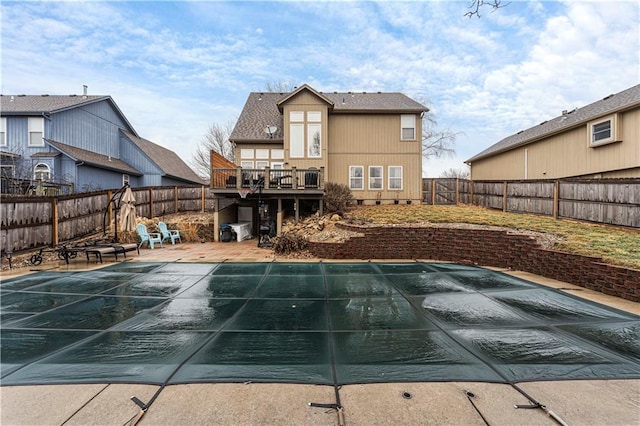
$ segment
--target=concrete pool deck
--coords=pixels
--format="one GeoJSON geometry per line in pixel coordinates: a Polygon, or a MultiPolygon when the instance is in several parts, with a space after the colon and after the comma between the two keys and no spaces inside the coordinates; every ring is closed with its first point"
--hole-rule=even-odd
{"type": "MultiPolygon", "coordinates": [[[[528,400],[513,387],[504,384],[447,382],[443,383],[392,383],[343,386],[339,391],[346,425],[420,424],[493,425],[558,424],[541,409],[515,409],[514,404],[529,404],[528,400]]],[[[308,403],[335,404],[336,396],[332,386],[257,383],[235,384],[223,383],[176,385],[164,387],[139,423],[143,425],[212,424],[247,425],[261,424],[310,425],[335,425],[340,423],[335,409],[310,407],[308,403]]],[[[159,391],[159,386],[120,384],[91,384],[87,385],[56,385],[0,387],[0,425],[127,424],[141,411],[129,398],[133,396],[146,403],[159,391]]],[[[640,424],[640,380],[581,380],[520,383],[518,387],[572,425],[619,425],[640,424]]],[[[155,250],[143,249],[140,255],[128,255],[131,262],[218,262],[319,261],[313,258],[295,259],[275,257],[269,249],[257,248],[255,239],[242,242],[166,245],[155,250]]],[[[635,314],[640,313],[640,304],[609,296],[565,283],[522,272],[498,270],[635,314]]],[[[103,265],[77,258],[70,265],[45,263],[34,270],[90,270],[112,264],[106,257],[103,265]]],[[[3,273],[3,279],[13,275],[3,273]]]]}

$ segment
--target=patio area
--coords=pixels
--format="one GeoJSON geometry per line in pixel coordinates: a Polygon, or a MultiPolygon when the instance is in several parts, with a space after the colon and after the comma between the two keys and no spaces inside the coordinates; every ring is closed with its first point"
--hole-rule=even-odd
{"type": "MultiPolygon", "coordinates": [[[[418,367],[410,378],[397,376],[397,368],[350,369],[338,371],[338,376],[356,378],[336,381],[329,368],[320,380],[311,380],[315,384],[257,383],[261,378],[243,375],[242,370],[233,366],[228,372],[233,383],[195,383],[191,380],[160,380],[156,383],[118,384],[118,380],[90,384],[92,371],[87,370],[88,384],[65,384],[29,386],[3,386],[0,390],[2,402],[2,424],[126,424],[145,412],[139,424],[207,423],[212,424],[340,424],[343,420],[350,424],[554,424],[554,420],[542,409],[515,409],[514,404],[531,405],[531,398],[546,406],[570,424],[628,424],[637,422],[640,381],[636,379],[623,380],[537,381],[521,383],[514,387],[507,383],[483,383],[465,378],[441,377],[438,383],[428,382],[419,374],[427,374],[418,367]],[[131,395],[144,402],[144,412],[132,401],[131,395]],[[361,379],[378,375],[376,380],[361,379]],[[386,382],[362,384],[363,381],[386,382]]],[[[99,264],[76,261],[68,265],[40,265],[54,275],[56,271],[90,271],[101,276],[110,271],[141,269],[160,261],[166,273],[185,278],[201,273],[210,261],[234,269],[238,262],[249,262],[246,267],[264,267],[277,271],[286,265],[286,269],[308,271],[308,265],[319,265],[318,259],[277,259],[267,250],[256,247],[256,240],[237,243],[179,244],[153,250],[143,249],[139,256],[130,256],[130,261],[99,264]]],[[[331,276],[350,277],[349,291],[358,293],[357,271],[388,269],[392,289],[412,289],[408,271],[425,267],[423,263],[395,262],[390,259],[384,262],[333,263],[323,262],[321,268],[331,276]]],[[[622,311],[638,314],[638,304],[592,292],[564,283],[513,271],[505,271],[518,283],[523,278],[613,307],[614,311],[587,304],[600,312],[614,312],[619,318],[627,316],[622,311]]],[[[265,317],[257,323],[248,323],[239,316],[230,324],[231,336],[241,337],[267,322],[290,321],[291,336],[317,331],[315,326],[302,333],[293,333],[304,322],[304,317],[287,319],[283,312],[271,310],[272,318],[265,317]]],[[[251,303],[284,303],[290,307],[301,302],[287,300],[287,295],[267,292],[268,286],[262,286],[262,295],[251,303]]],[[[328,297],[341,307],[340,300],[365,300],[373,295],[342,295],[336,287],[337,292],[318,295],[318,301],[328,297]]],[[[345,336],[351,335],[352,323],[337,324],[345,315],[337,315],[333,320],[345,336]]],[[[164,328],[153,316],[154,308],[149,306],[147,327],[164,328]]],[[[294,371],[286,382],[307,382],[294,371]]],[[[630,375],[639,374],[637,360],[630,364],[630,375]]],[[[365,333],[373,331],[359,322],[358,329],[365,333]]],[[[274,290],[286,288],[290,283],[285,279],[274,290]]],[[[290,275],[276,272],[275,276],[295,278],[298,274],[290,275]]],[[[509,289],[509,295],[531,289],[509,289]]],[[[517,372],[511,366],[502,373],[517,372]]],[[[352,357],[352,349],[342,354],[352,357]]],[[[102,280],[97,278],[91,281],[98,285],[102,280]]],[[[461,372],[454,368],[450,372],[455,375],[461,372]]],[[[41,372],[32,377],[42,380],[41,372]]],[[[317,298],[306,295],[308,302],[317,298]]],[[[274,374],[270,367],[264,374],[274,374]]],[[[408,358],[407,365],[415,365],[408,358]]],[[[513,377],[514,382],[523,378],[513,377]]]]}

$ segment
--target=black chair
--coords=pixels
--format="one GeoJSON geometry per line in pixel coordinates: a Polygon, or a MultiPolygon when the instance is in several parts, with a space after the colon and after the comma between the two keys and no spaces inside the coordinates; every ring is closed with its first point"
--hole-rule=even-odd
{"type": "Polygon", "coordinates": [[[318,187],[318,183],[319,173],[317,169],[311,168],[305,172],[305,183],[304,187],[307,188],[316,188],[318,187]]]}

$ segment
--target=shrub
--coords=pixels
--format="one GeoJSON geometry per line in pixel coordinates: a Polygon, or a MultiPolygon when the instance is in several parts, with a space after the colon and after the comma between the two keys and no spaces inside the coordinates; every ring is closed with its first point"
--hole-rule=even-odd
{"type": "Polygon", "coordinates": [[[338,183],[328,182],[325,186],[325,190],[324,201],[326,210],[329,212],[341,211],[354,202],[354,198],[352,193],[348,186],[343,184],[338,183]]]}

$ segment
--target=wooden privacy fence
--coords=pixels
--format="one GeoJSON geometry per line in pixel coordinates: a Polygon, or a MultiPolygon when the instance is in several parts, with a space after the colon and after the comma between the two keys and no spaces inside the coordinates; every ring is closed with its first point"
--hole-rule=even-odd
{"type": "Polygon", "coordinates": [[[640,178],[620,179],[577,179],[555,180],[499,181],[472,181],[464,179],[443,178],[441,179],[423,179],[423,203],[436,205],[464,203],[498,209],[508,212],[514,212],[538,214],[561,218],[574,219],[636,228],[640,228],[640,178]]]}
{"type": "MultiPolygon", "coordinates": [[[[115,203],[111,202],[115,192],[111,190],[54,197],[2,197],[0,205],[0,246],[3,252],[9,251],[13,252],[57,244],[61,241],[68,241],[104,230],[103,222],[108,228],[116,216],[115,203]]],[[[205,186],[195,187],[163,187],[131,188],[134,195],[137,216],[150,218],[179,212],[196,211],[213,211],[213,197],[209,188],[205,186]]],[[[115,202],[119,201],[119,195],[115,195],[115,202]]]]}

